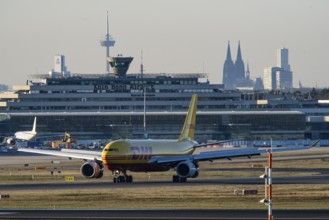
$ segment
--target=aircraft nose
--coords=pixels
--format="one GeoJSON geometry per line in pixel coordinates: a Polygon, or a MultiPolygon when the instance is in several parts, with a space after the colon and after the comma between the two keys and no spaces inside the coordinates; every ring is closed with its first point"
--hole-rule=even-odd
{"type": "Polygon", "coordinates": [[[112,143],[112,142],[108,143],[104,148],[102,154],[102,161],[105,166],[109,169],[109,162],[110,150],[112,143]]]}
{"type": "Polygon", "coordinates": [[[102,161],[105,166],[109,168],[111,164],[112,167],[113,165],[114,164],[126,163],[127,155],[129,154],[131,148],[131,144],[128,141],[124,140],[118,140],[109,143],[105,146],[102,155],[102,161]]]}

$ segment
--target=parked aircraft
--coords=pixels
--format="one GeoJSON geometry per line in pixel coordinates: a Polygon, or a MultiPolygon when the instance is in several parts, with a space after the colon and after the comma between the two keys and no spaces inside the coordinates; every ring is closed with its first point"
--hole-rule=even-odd
{"type": "Polygon", "coordinates": [[[37,118],[35,116],[34,120],[33,127],[31,131],[19,131],[14,134],[14,137],[11,137],[7,138],[7,142],[8,144],[12,144],[17,140],[30,141],[35,138],[36,134],[37,136],[36,127],[36,122],[37,118]]]}

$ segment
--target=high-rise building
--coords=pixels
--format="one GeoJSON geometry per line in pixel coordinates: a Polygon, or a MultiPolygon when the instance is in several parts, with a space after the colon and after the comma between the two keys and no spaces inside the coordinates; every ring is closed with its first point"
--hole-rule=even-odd
{"type": "Polygon", "coordinates": [[[290,66],[288,60],[288,49],[284,48],[282,48],[277,50],[277,67],[273,67],[265,68],[264,71],[264,78],[263,76],[264,84],[264,89],[271,90],[287,89],[291,89],[293,87],[292,84],[292,71],[290,70],[290,66]]]}
{"type": "Polygon", "coordinates": [[[293,87],[293,83],[292,72],[290,68],[288,57],[288,49],[286,48],[282,48],[277,50],[277,63],[278,67],[282,68],[284,70],[280,72],[280,81],[279,79],[281,89],[289,89],[293,87]]]}
{"type": "Polygon", "coordinates": [[[293,88],[292,83],[292,72],[290,71],[288,71],[282,68],[283,70],[282,72],[281,70],[278,76],[277,75],[278,79],[279,84],[280,82],[279,88],[282,89],[289,89],[293,88]]]}
{"type": "Polygon", "coordinates": [[[290,66],[288,60],[288,49],[284,48],[282,48],[277,50],[277,66],[283,68],[285,70],[290,71],[290,66]]]}
{"type": "Polygon", "coordinates": [[[263,81],[264,89],[267,90],[273,90],[280,89],[280,73],[282,70],[282,68],[276,67],[269,67],[264,69],[263,81]]]}
{"type": "Polygon", "coordinates": [[[65,59],[64,55],[55,55],[54,60],[55,65],[54,66],[54,72],[61,73],[66,73],[67,69],[65,65],[65,59]]]}
{"type": "Polygon", "coordinates": [[[67,77],[71,74],[70,73],[67,69],[67,68],[65,64],[65,56],[63,55],[55,55],[54,60],[54,68],[53,70],[49,72],[49,76],[50,75],[54,77],[67,77]]]}

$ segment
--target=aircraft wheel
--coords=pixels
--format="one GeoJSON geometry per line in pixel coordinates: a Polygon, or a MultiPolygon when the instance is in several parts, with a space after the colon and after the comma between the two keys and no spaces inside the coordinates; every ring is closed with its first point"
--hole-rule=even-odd
{"type": "Polygon", "coordinates": [[[126,182],[128,183],[132,183],[133,181],[133,176],[129,175],[127,176],[126,177],[126,182]]]}
{"type": "Polygon", "coordinates": [[[113,179],[113,183],[118,183],[119,182],[119,178],[118,177],[114,177],[113,179]]]}
{"type": "Polygon", "coordinates": [[[185,177],[179,177],[178,175],[174,175],[173,178],[173,183],[183,183],[187,182],[187,178],[185,177]]]}
{"type": "Polygon", "coordinates": [[[180,179],[179,177],[179,182],[182,183],[183,183],[187,182],[187,178],[183,177],[181,177],[180,179]]]}
{"type": "Polygon", "coordinates": [[[173,183],[178,183],[180,178],[179,177],[178,175],[173,175],[173,183]]]}
{"type": "Polygon", "coordinates": [[[126,177],[124,176],[119,176],[119,182],[126,182],[126,177]]]}

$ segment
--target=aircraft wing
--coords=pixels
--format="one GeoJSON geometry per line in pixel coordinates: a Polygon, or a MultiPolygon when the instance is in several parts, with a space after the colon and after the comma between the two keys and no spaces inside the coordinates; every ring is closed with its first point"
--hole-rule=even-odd
{"type": "Polygon", "coordinates": [[[72,150],[45,150],[26,148],[18,148],[18,151],[32,153],[57,156],[72,158],[87,160],[93,160],[102,161],[101,154],[103,152],[98,151],[94,151],[72,150]]]}
{"type": "Polygon", "coordinates": [[[155,157],[150,160],[149,163],[161,164],[170,163],[177,163],[188,160],[193,161],[211,161],[219,159],[229,159],[229,160],[234,157],[250,157],[256,155],[260,155],[261,153],[258,149],[254,148],[245,148],[243,149],[237,149],[223,150],[213,151],[203,152],[198,154],[179,156],[173,156],[155,157]]]}

